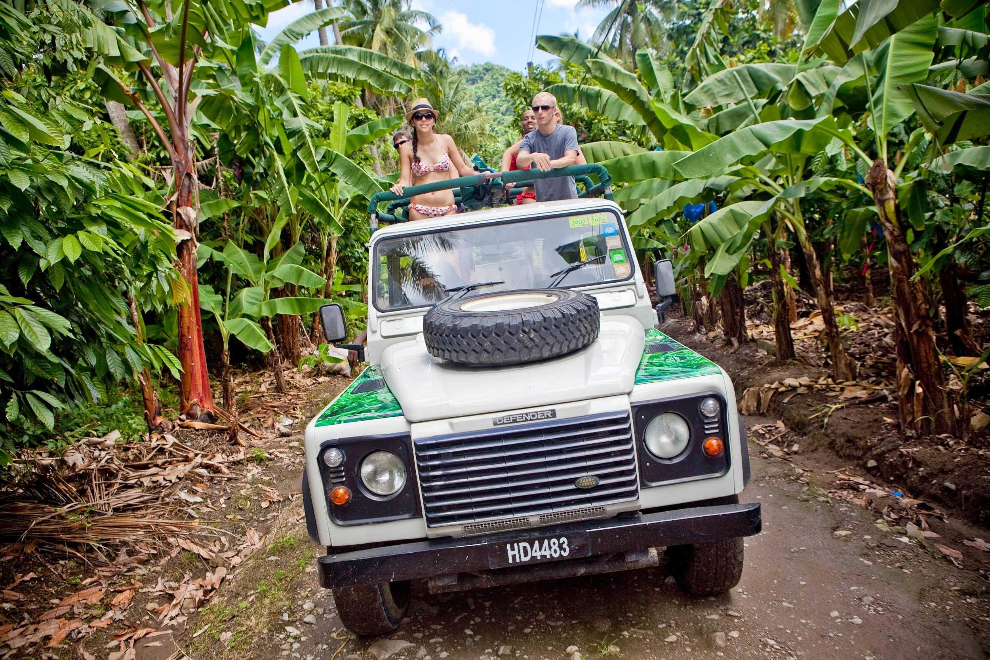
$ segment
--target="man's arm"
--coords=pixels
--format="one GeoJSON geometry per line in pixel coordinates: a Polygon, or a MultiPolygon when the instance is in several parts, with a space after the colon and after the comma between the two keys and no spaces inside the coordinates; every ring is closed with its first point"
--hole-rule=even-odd
{"type": "Polygon", "coordinates": [[[552,168],[561,168],[576,164],[577,154],[577,150],[567,150],[563,157],[549,161],[552,168]]]}
{"type": "Polygon", "coordinates": [[[511,166],[512,157],[518,155],[522,139],[505,150],[502,157],[501,164],[501,171],[509,171],[511,166]]]}

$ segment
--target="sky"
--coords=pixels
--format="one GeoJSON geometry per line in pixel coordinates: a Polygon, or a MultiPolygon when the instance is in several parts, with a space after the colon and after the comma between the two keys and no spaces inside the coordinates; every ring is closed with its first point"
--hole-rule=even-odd
{"type": "MultiPolygon", "coordinates": [[[[433,40],[433,48],[444,48],[448,54],[456,57],[461,64],[492,62],[517,71],[524,71],[531,52],[532,38],[538,5],[542,5],[537,34],[577,34],[583,40],[590,39],[597,25],[607,13],[607,9],[577,9],[578,0],[499,0],[482,2],[475,0],[413,0],[413,7],[429,12],[439,19],[444,31],[433,40]]],[[[268,41],[288,24],[313,10],[313,4],[308,0],[302,0],[271,14],[266,28],[258,28],[262,38],[268,41]]],[[[534,64],[540,64],[557,58],[536,49],[531,56],[534,64]]],[[[319,45],[317,36],[313,34],[300,41],[296,48],[301,49],[319,45]]]]}

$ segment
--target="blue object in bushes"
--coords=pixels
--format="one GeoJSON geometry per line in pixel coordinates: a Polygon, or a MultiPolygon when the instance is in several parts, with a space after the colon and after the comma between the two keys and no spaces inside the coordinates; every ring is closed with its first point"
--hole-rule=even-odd
{"type": "Polygon", "coordinates": [[[693,223],[695,223],[703,217],[706,206],[703,202],[698,204],[688,204],[684,206],[684,215],[687,220],[693,223]]]}
{"type": "Polygon", "coordinates": [[[709,214],[716,212],[718,210],[718,206],[717,205],[714,201],[710,201],[708,204],[708,210],[709,214]]]}

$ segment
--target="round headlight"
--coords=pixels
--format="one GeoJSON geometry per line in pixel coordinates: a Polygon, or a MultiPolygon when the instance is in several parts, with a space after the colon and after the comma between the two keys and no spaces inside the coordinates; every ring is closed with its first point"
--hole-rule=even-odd
{"type": "Polygon", "coordinates": [[[645,436],[645,443],[649,451],[657,457],[663,459],[671,459],[682,453],[688,445],[691,435],[690,427],[685,419],[676,413],[663,413],[653,418],[646,427],[645,436]]]}
{"type": "Polygon", "coordinates": [[[323,457],[324,462],[328,467],[333,468],[340,466],[344,460],[344,454],[339,448],[333,447],[324,452],[323,457]]]}
{"type": "Polygon", "coordinates": [[[720,405],[717,399],[713,397],[706,397],[701,403],[699,407],[702,414],[706,417],[712,418],[717,416],[720,411],[720,405]]]}
{"type": "Polygon", "coordinates": [[[380,496],[389,496],[401,490],[406,482],[406,470],[400,458],[394,454],[384,451],[376,451],[366,457],[363,461],[360,468],[361,479],[366,488],[373,493],[380,496]]]}

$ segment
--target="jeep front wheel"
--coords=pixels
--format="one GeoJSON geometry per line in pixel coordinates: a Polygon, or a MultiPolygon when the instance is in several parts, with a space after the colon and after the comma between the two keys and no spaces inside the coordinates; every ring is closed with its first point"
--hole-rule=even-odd
{"type": "Polygon", "coordinates": [[[376,585],[365,585],[333,589],[333,597],[337,612],[343,624],[350,632],[360,636],[376,636],[389,633],[397,629],[405,614],[409,601],[409,582],[383,582],[376,585]]]}
{"type": "Polygon", "coordinates": [[[690,595],[709,596],[724,594],[737,585],[741,578],[744,561],[744,543],[742,537],[723,540],[671,547],[664,552],[671,562],[673,576],[682,592],[690,595]]]}

